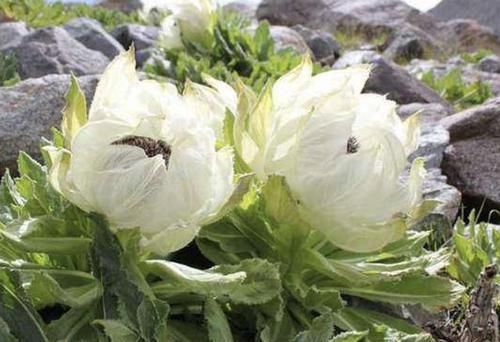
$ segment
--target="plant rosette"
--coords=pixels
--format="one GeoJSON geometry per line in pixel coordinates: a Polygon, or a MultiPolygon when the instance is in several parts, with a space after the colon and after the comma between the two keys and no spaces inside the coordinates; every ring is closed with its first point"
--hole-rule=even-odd
{"type": "Polygon", "coordinates": [[[367,66],[312,75],[312,65],[308,57],[295,69],[270,84],[259,95],[239,81],[235,88],[204,75],[206,86],[187,82],[181,95],[173,85],[137,79],[133,50],[118,56],[103,74],[88,113],[84,95],[74,78],[68,93],[61,131],[55,130],[53,141],[43,141],[45,167],[22,152],[19,158],[19,178],[4,175],[0,187],[0,305],[0,336],[7,341],[109,340],[114,341],[326,341],[429,340],[419,327],[397,317],[375,311],[372,305],[419,305],[431,310],[451,305],[460,295],[463,287],[439,274],[448,264],[449,252],[445,249],[433,252],[424,249],[429,233],[410,230],[436,203],[421,202],[422,162],[417,160],[403,182],[407,156],[417,147],[418,123],[416,116],[403,124],[395,114],[395,104],[380,96],[360,94],[369,72],[367,66]],[[192,258],[175,254],[196,238],[196,245],[213,266],[207,269],[195,268],[192,258]]]}

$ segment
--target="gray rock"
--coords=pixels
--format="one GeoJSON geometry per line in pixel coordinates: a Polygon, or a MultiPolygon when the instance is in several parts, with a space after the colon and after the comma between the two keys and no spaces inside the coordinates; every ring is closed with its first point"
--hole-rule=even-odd
{"type": "Polygon", "coordinates": [[[243,0],[238,1],[233,1],[226,4],[222,8],[224,12],[228,12],[235,13],[244,17],[248,19],[253,22],[257,20],[256,16],[257,6],[257,2],[250,2],[243,0]]]}
{"type": "Polygon", "coordinates": [[[438,43],[429,35],[417,28],[407,28],[407,27],[393,33],[386,44],[387,46],[384,50],[384,56],[394,61],[407,62],[417,58],[425,58],[432,54],[433,56],[444,55],[444,51],[441,50],[438,43]]]}
{"type": "Polygon", "coordinates": [[[449,20],[463,18],[476,20],[483,25],[491,27],[498,34],[500,34],[500,23],[498,19],[500,15],[500,2],[497,0],[482,0],[478,1],[464,0],[443,0],[429,12],[435,16],[443,20],[449,20]]]}
{"type": "Polygon", "coordinates": [[[343,55],[333,66],[335,68],[344,68],[348,66],[364,63],[372,64],[373,69],[369,79],[365,87],[365,91],[380,94],[387,94],[389,99],[393,100],[400,104],[417,103],[438,103],[446,106],[450,106],[437,93],[409,73],[402,67],[371,51],[353,51],[343,55]]]}
{"type": "Polygon", "coordinates": [[[103,0],[99,1],[99,6],[102,7],[109,9],[125,12],[130,12],[143,9],[142,8],[145,0],[103,0]]]}
{"type": "Polygon", "coordinates": [[[500,98],[496,98],[482,105],[448,117],[443,119],[440,123],[449,131],[451,145],[446,149],[442,166],[443,171],[448,177],[448,182],[458,188],[469,200],[480,202],[486,200],[493,208],[500,209],[500,119],[500,98]]]}
{"type": "Polygon", "coordinates": [[[160,31],[159,27],[151,26],[146,26],[135,24],[128,24],[117,27],[110,34],[127,50],[133,42],[135,47],[136,51],[149,48],[154,46],[158,38],[160,31]]]}
{"type": "Polygon", "coordinates": [[[421,134],[418,148],[409,158],[411,161],[418,157],[424,157],[426,168],[439,168],[442,161],[444,152],[449,143],[449,134],[447,130],[438,123],[441,119],[451,114],[450,109],[440,104],[425,104],[415,103],[402,106],[398,108],[398,115],[404,119],[415,113],[420,113],[421,125],[421,134]]]}
{"type": "Polygon", "coordinates": [[[442,29],[448,36],[448,41],[456,41],[456,49],[459,51],[463,51],[474,52],[480,49],[486,49],[491,50],[500,55],[500,39],[496,33],[491,28],[480,25],[477,21],[466,19],[456,19],[441,24],[442,29]]]}
{"type": "Polygon", "coordinates": [[[0,51],[12,48],[19,44],[24,36],[30,33],[28,28],[24,22],[6,22],[4,23],[0,23],[0,51]]]}
{"type": "Polygon", "coordinates": [[[310,29],[302,25],[296,25],[291,28],[300,34],[305,41],[312,53],[315,59],[319,62],[323,64],[333,64],[338,57],[340,57],[341,52],[341,48],[338,42],[334,39],[332,34],[322,31],[310,29]]]}
{"type": "Polygon", "coordinates": [[[295,51],[300,54],[311,53],[308,46],[300,34],[294,30],[288,27],[282,26],[270,26],[270,33],[274,41],[277,50],[291,49],[295,51]]]}
{"type": "Polygon", "coordinates": [[[424,199],[436,200],[440,202],[438,206],[428,218],[422,223],[428,226],[427,229],[432,228],[451,228],[456,220],[461,204],[462,196],[459,190],[453,186],[447,183],[447,177],[443,175],[441,170],[436,168],[432,169],[427,169],[427,175],[423,185],[423,195],[424,199]],[[432,227],[428,227],[431,223],[432,227]]]}
{"type": "Polygon", "coordinates": [[[422,13],[399,0],[264,0],[260,5],[257,11],[257,18],[266,20],[275,25],[282,25],[291,26],[300,24],[308,27],[332,33],[339,31],[352,35],[363,36],[368,39],[389,36],[403,29],[412,30],[421,30],[444,46],[448,45],[448,41],[443,38],[447,36],[437,20],[431,16],[422,13]]]}
{"type": "Polygon", "coordinates": [[[109,59],[101,53],[87,48],[79,42],[72,38],[66,30],[58,27],[46,28],[37,30],[23,37],[21,43],[13,50],[16,56],[18,63],[18,71],[22,79],[41,77],[50,74],[68,74],[72,72],[76,75],[97,74],[101,73],[109,63],[109,59]]]}
{"type": "MultiPolygon", "coordinates": [[[[41,78],[25,80],[12,87],[0,88],[0,146],[2,146],[2,153],[0,153],[0,171],[3,175],[4,168],[16,169],[16,161],[19,151],[24,151],[37,158],[40,158],[39,146],[41,137],[51,138],[50,127],[60,127],[62,116],[61,112],[65,104],[65,94],[68,90],[70,82],[70,75],[49,75],[41,78]]],[[[79,78],[79,83],[86,95],[89,104],[92,97],[99,78],[98,76],[84,76],[79,78]]]]}
{"type": "Polygon", "coordinates": [[[487,56],[480,60],[477,66],[477,68],[481,71],[492,73],[500,73],[500,59],[499,57],[495,55],[490,55],[492,56],[487,56]]]}
{"type": "Polygon", "coordinates": [[[87,18],[77,18],[67,22],[64,28],[71,36],[90,49],[102,52],[106,56],[110,59],[112,59],[119,54],[124,51],[124,50],[120,43],[112,36],[104,30],[99,22],[95,20],[87,18]]]}

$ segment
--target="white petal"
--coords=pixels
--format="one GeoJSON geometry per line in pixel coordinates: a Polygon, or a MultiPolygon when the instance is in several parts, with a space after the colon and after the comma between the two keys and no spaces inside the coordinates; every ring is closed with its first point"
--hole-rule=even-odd
{"type": "Polygon", "coordinates": [[[94,114],[97,109],[102,108],[108,108],[126,100],[126,96],[128,93],[130,87],[139,81],[135,69],[135,52],[132,48],[128,51],[122,53],[113,60],[108,66],[102,75],[97,87],[95,93],[89,112],[89,120],[97,119],[94,114]]]}
{"type": "Polygon", "coordinates": [[[178,225],[169,227],[160,232],[149,237],[144,236],[141,242],[141,246],[144,250],[163,256],[180,249],[189,244],[196,236],[200,228],[197,226],[184,225],[180,224],[178,225]]]}

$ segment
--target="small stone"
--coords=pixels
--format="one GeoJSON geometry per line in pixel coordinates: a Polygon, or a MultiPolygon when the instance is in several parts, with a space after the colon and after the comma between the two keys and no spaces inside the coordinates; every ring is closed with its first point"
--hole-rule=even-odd
{"type": "Polygon", "coordinates": [[[478,69],[485,72],[492,73],[500,73],[500,59],[499,57],[495,55],[490,55],[492,56],[487,56],[480,60],[477,66],[478,69]]]}
{"type": "Polygon", "coordinates": [[[337,41],[334,39],[332,34],[322,31],[317,30],[313,30],[301,25],[296,25],[291,28],[300,34],[305,41],[314,56],[315,60],[323,64],[332,64],[340,56],[341,52],[341,48],[337,41]]]}

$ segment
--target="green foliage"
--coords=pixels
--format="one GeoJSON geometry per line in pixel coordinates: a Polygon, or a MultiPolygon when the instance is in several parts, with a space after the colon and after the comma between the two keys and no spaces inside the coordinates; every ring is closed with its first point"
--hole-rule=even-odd
{"type": "Polygon", "coordinates": [[[67,5],[60,3],[62,2],[47,3],[43,0],[0,0],[0,15],[3,15],[14,20],[26,22],[29,26],[37,28],[41,27],[62,25],[73,18],[85,17],[97,20],[107,29],[109,30],[119,25],[127,23],[141,23],[142,19],[137,12],[128,14],[118,11],[105,9],[100,7],[81,4],[67,5]]]}
{"type": "Polygon", "coordinates": [[[491,50],[483,49],[478,49],[480,50],[470,53],[462,53],[461,56],[464,61],[468,63],[475,64],[479,63],[483,58],[494,54],[491,50]]]}
{"type": "Polygon", "coordinates": [[[433,72],[430,71],[422,75],[422,81],[439,93],[443,98],[451,102],[459,110],[465,109],[472,106],[481,104],[491,97],[492,93],[489,85],[479,80],[470,84],[466,84],[459,69],[453,69],[441,78],[436,78],[433,72]]]}
{"type": "MultiPolygon", "coordinates": [[[[500,264],[500,227],[485,223],[478,223],[474,211],[469,215],[469,223],[466,225],[463,221],[459,220],[456,225],[454,230],[454,234],[452,239],[454,251],[448,270],[449,274],[456,279],[470,288],[474,287],[485,267],[494,264],[500,264]]],[[[496,281],[500,286],[500,276],[496,281]]]]}
{"type": "Polygon", "coordinates": [[[360,32],[348,32],[341,30],[339,30],[334,33],[335,39],[344,50],[354,50],[359,48],[365,44],[373,45],[378,48],[382,47],[387,41],[390,35],[381,33],[372,37],[368,37],[360,32]]]}
{"type": "Polygon", "coordinates": [[[13,55],[8,55],[0,53],[0,86],[9,86],[13,85],[18,82],[20,78],[17,72],[17,61],[13,55]]]}
{"type": "Polygon", "coordinates": [[[383,325],[402,333],[419,335],[420,329],[394,317],[348,306],[344,300],[348,297],[358,297],[375,302],[397,304],[418,304],[434,310],[450,305],[460,298],[463,288],[456,283],[435,274],[445,267],[449,256],[447,251],[429,252],[423,248],[429,233],[410,233],[406,239],[396,242],[377,252],[361,254],[341,250],[328,243],[320,233],[310,230],[297,214],[298,209],[281,177],[272,177],[262,188],[254,186],[237,209],[218,222],[203,228],[197,239],[198,248],[214,263],[239,263],[257,256],[279,264],[283,288],[282,303],[275,307],[277,315],[265,315],[261,310],[257,314],[256,325],[260,332],[261,339],[265,341],[286,341],[296,336],[294,340],[301,341],[307,336],[314,336],[322,331],[298,333],[318,323],[316,316],[331,313],[333,321],[339,329],[349,331],[372,331],[376,325],[383,325]]]}
{"type": "MultiPolygon", "coordinates": [[[[187,79],[199,83],[203,83],[202,74],[207,74],[213,77],[230,83],[234,82],[236,77],[240,78],[248,85],[252,86],[256,91],[260,91],[266,83],[276,79],[300,63],[302,57],[291,50],[276,51],[273,40],[269,31],[269,25],[265,22],[261,23],[253,35],[248,32],[248,21],[235,15],[227,15],[219,19],[215,28],[213,45],[210,49],[206,49],[201,46],[186,42],[184,50],[164,50],[165,57],[171,64],[166,68],[161,62],[147,67],[146,71],[153,77],[168,77],[175,80],[180,89],[187,79]]],[[[315,66],[317,72],[321,67],[315,66]]]]}

